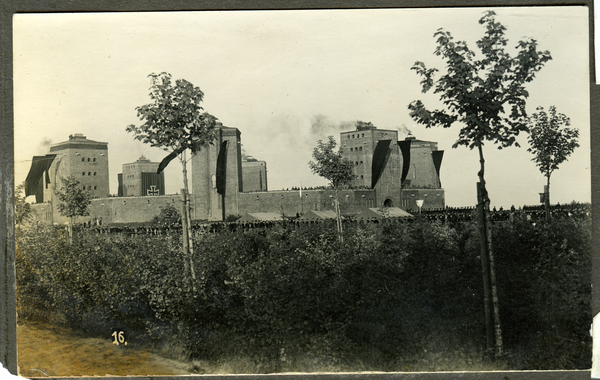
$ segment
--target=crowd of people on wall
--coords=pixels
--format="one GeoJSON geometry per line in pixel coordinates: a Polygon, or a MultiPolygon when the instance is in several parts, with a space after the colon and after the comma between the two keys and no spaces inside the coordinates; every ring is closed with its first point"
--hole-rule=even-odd
{"type": "MultiPolygon", "coordinates": [[[[421,218],[434,222],[449,223],[468,221],[477,221],[477,207],[445,207],[447,208],[422,210],[415,218],[394,218],[358,220],[355,215],[343,215],[344,223],[405,223],[421,218]]],[[[195,233],[214,233],[225,230],[236,231],[243,231],[256,228],[269,228],[282,224],[290,224],[301,225],[326,223],[332,221],[327,219],[317,220],[300,220],[298,215],[286,217],[280,221],[263,221],[241,222],[236,221],[216,222],[203,222],[199,221],[193,222],[192,228],[195,233]]],[[[173,231],[181,230],[181,223],[160,223],[129,225],[102,225],[102,218],[96,218],[92,221],[86,222],[75,227],[77,229],[87,229],[96,231],[100,233],[121,233],[131,235],[145,234],[160,235],[173,231]]],[[[491,209],[491,217],[494,222],[511,222],[518,218],[527,220],[533,223],[546,218],[546,212],[543,205],[516,207],[512,206],[510,209],[496,208],[491,209]]],[[[574,203],[562,205],[558,204],[551,206],[550,211],[551,218],[559,218],[581,217],[591,214],[591,205],[587,203],[574,203]]]]}
{"type": "MultiPolygon", "coordinates": [[[[524,218],[533,222],[546,218],[546,213],[544,205],[525,206],[517,208],[513,205],[510,209],[506,209],[493,207],[490,213],[493,222],[508,221],[512,221],[515,217],[524,218]]],[[[477,220],[477,207],[461,207],[455,208],[447,207],[443,209],[431,209],[422,211],[422,215],[428,219],[434,221],[454,222],[461,221],[477,220]]],[[[550,206],[550,217],[579,217],[591,214],[591,205],[588,203],[572,203],[563,205],[559,204],[550,206]]]]}

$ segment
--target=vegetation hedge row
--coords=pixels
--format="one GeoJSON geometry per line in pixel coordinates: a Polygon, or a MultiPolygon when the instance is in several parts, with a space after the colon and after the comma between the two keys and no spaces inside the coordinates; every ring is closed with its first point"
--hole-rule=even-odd
{"type": "Polygon", "coordinates": [[[80,231],[69,246],[64,232],[37,223],[18,231],[17,264],[19,317],[21,321],[42,321],[66,326],[79,333],[112,339],[113,330],[125,331],[129,346],[152,345],[175,357],[217,363],[245,363],[231,371],[260,372],[334,370],[478,370],[496,368],[531,369],[562,369],[589,368],[591,361],[590,317],[591,287],[590,219],[586,217],[557,219],[536,225],[522,220],[494,225],[494,240],[502,327],[507,356],[493,363],[486,358],[481,266],[476,226],[470,222],[443,224],[420,220],[410,223],[354,224],[345,227],[343,244],[337,237],[334,224],[283,226],[239,232],[225,231],[194,235],[194,256],[195,282],[190,275],[189,260],[181,256],[181,236],[129,236],[80,231]]]}

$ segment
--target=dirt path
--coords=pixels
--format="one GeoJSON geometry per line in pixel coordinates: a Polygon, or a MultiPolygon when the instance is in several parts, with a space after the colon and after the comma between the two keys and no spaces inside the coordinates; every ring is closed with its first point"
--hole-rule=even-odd
{"type": "Polygon", "coordinates": [[[65,376],[100,376],[111,375],[115,376],[134,375],[174,375],[191,374],[188,364],[164,358],[142,349],[113,344],[108,340],[89,338],[80,338],[43,325],[17,325],[17,336],[19,374],[24,377],[65,376]]]}

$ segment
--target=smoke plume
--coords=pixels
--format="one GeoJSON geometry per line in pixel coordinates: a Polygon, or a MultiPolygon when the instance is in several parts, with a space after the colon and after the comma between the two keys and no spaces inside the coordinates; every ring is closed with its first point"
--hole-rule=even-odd
{"type": "Polygon", "coordinates": [[[41,141],[36,150],[38,153],[38,155],[44,155],[49,153],[50,147],[53,143],[53,141],[49,138],[48,137],[44,137],[41,141]]]}
{"type": "Polygon", "coordinates": [[[356,126],[356,121],[351,121],[335,122],[328,117],[321,114],[319,114],[312,117],[310,131],[311,139],[315,141],[320,140],[325,140],[329,136],[333,135],[336,140],[339,139],[340,132],[355,130],[356,126]]]}
{"type": "Polygon", "coordinates": [[[399,136],[403,134],[407,136],[412,134],[411,130],[406,127],[406,124],[403,123],[401,127],[398,128],[399,136]]]}

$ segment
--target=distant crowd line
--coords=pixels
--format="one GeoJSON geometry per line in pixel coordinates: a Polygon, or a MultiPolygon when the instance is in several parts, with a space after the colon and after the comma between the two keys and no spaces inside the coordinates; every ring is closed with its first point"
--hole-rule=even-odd
{"type": "MultiPolygon", "coordinates": [[[[302,225],[311,224],[319,224],[332,222],[332,220],[302,220],[296,217],[289,217],[281,221],[221,222],[207,222],[193,223],[193,233],[215,233],[226,230],[235,231],[243,231],[256,228],[269,228],[277,225],[286,224],[302,225]]],[[[96,231],[100,233],[124,233],[130,235],[145,234],[160,235],[178,231],[182,226],[178,223],[159,223],[139,225],[103,225],[101,218],[76,226],[75,229],[87,229],[96,231]]],[[[446,207],[446,208],[422,210],[420,215],[414,215],[433,222],[450,223],[477,221],[477,207],[446,207]]],[[[545,219],[546,215],[543,204],[534,206],[525,206],[517,208],[513,206],[506,210],[501,207],[498,209],[494,208],[490,211],[493,222],[511,222],[518,218],[527,220],[533,223],[545,219]]],[[[591,215],[591,205],[587,203],[574,203],[563,205],[558,204],[551,206],[551,218],[578,218],[591,215]]],[[[402,223],[411,222],[415,218],[386,218],[382,221],[376,219],[358,220],[352,216],[344,216],[344,223],[402,223]]]]}
{"type": "MultiPolygon", "coordinates": [[[[490,213],[493,221],[510,221],[516,218],[524,218],[533,222],[546,218],[546,212],[543,205],[538,205],[530,206],[526,206],[516,208],[512,205],[510,209],[506,210],[501,207],[499,209],[493,208],[490,213]]],[[[477,207],[470,207],[448,208],[423,210],[422,215],[428,219],[434,221],[434,220],[454,222],[461,221],[477,220],[477,207]]],[[[558,204],[550,206],[550,216],[563,218],[568,217],[580,217],[590,215],[592,206],[588,203],[573,203],[564,205],[558,204]]]]}
{"type": "MultiPolygon", "coordinates": [[[[303,190],[301,191],[318,190],[332,190],[331,186],[326,186],[322,185],[324,186],[301,187],[294,187],[282,189],[279,191],[298,191],[303,190]]],[[[372,187],[364,186],[352,186],[347,190],[370,190],[371,188],[372,187]]]]}

